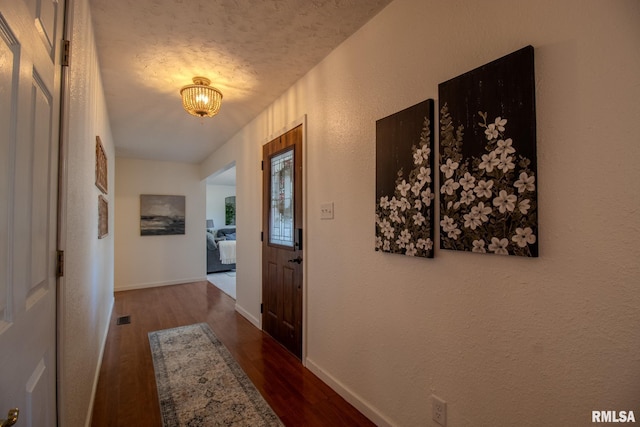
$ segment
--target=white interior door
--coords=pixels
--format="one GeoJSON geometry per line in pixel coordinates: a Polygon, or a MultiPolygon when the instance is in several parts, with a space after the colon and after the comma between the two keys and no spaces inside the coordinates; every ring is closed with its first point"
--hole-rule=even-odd
{"type": "Polygon", "coordinates": [[[0,419],[5,419],[10,408],[18,407],[21,412],[16,426],[56,426],[56,231],[58,142],[60,99],[60,54],[65,0],[0,0],[0,406],[0,419]]]}

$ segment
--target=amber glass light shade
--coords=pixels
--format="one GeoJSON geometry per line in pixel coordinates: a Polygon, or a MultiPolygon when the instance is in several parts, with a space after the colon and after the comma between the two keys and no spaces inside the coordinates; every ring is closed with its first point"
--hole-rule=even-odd
{"type": "Polygon", "coordinates": [[[217,89],[210,85],[210,80],[204,77],[194,77],[191,85],[184,86],[180,91],[184,108],[189,114],[200,117],[211,117],[217,114],[220,109],[222,98],[222,93],[217,89]]]}

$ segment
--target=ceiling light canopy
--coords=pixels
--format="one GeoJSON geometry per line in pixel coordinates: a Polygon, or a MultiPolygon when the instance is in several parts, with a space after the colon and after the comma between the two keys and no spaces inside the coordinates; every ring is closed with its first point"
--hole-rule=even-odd
{"type": "Polygon", "coordinates": [[[193,78],[193,84],[184,86],[180,91],[184,108],[189,114],[200,117],[212,117],[218,113],[221,105],[222,97],[222,93],[217,89],[211,86],[208,78],[198,76],[193,78]]]}

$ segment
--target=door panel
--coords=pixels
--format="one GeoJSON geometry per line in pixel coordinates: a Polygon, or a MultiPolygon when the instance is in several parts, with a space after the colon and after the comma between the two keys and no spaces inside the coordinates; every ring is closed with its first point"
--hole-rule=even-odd
{"type": "Polygon", "coordinates": [[[282,297],[283,305],[281,314],[284,339],[291,345],[295,345],[295,334],[296,316],[295,309],[297,293],[297,288],[294,269],[283,267],[282,272],[282,297]]]}
{"type": "Polygon", "coordinates": [[[281,343],[298,358],[302,358],[302,301],[303,251],[301,239],[302,219],[302,126],[299,126],[265,145],[263,149],[263,227],[265,234],[263,241],[263,329],[281,343]]]}
{"type": "Polygon", "coordinates": [[[7,326],[5,320],[10,314],[10,308],[7,304],[8,300],[9,266],[10,243],[9,238],[9,220],[11,212],[11,206],[9,202],[12,188],[13,164],[12,160],[14,147],[12,143],[14,130],[12,125],[15,118],[11,111],[17,97],[17,87],[19,63],[19,46],[2,15],[0,15],[0,133],[0,172],[2,176],[0,180],[0,322],[0,330],[7,326]]]}
{"type": "Polygon", "coordinates": [[[30,269],[31,275],[28,299],[32,305],[33,299],[52,283],[47,282],[47,265],[49,244],[48,240],[50,235],[48,227],[50,220],[48,213],[49,189],[48,182],[51,175],[50,166],[51,145],[49,133],[50,129],[50,119],[53,114],[50,95],[39,77],[35,74],[32,86],[32,97],[33,113],[31,117],[29,126],[32,130],[30,145],[31,149],[29,153],[30,160],[27,166],[32,180],[30,189],[31,195],[29,216],[31,220],[31,244],[30,269]]]}
{"type": "Polygon", "coordinates": [[[40,36],[41,40],[52,57],[53,57],[55,50],[57,38],[57,25],[56,27],[57,19],[58,9],[56,0],[35,0],[35,20],[34,22],[40,36]]]}
{"type": "Polygon", "coordinates": [[[5,418],[8,410],[14,407],[21,409],[17,426],[56,426],[56,281],[55,276],[58,142],[61,70],[58,38],[62,33],[63,0],[0,0],[0,308],[0,404],[0,418],[5,418]]]}
{"type": "Polygon", "coordinates": [[[277,288],[277,273],[278,267],[276,263],[268,262],[267,266],[268,266],[266,283],[271,284],[265,288],[265,292],[263,292],[264,304],[264,309],[267,316],[262,323],[265,323],[264,329],[271,332],[277,328],[279,307],[278,306],[278,300],[277,296],[279,292],[277,288]]]}

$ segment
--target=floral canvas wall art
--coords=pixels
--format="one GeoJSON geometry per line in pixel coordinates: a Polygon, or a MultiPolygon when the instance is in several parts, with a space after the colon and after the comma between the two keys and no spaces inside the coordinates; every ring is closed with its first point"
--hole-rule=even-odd
{"type": "Polygon", "coordinates": [[[440,247],[444,249],[533,257],[538,256],[537,179],[534,55],[533,47],[528,46],[515,52],[439,85],[440,121],[440,166],[440,247]]]}
{"type": "Polygon", "coordinates": [[[433,254],[434,215],[433,166],[432,138],[434,101],[430,99],[377,121],[376,128],[376,251],[432,258],[433,254]]]}

